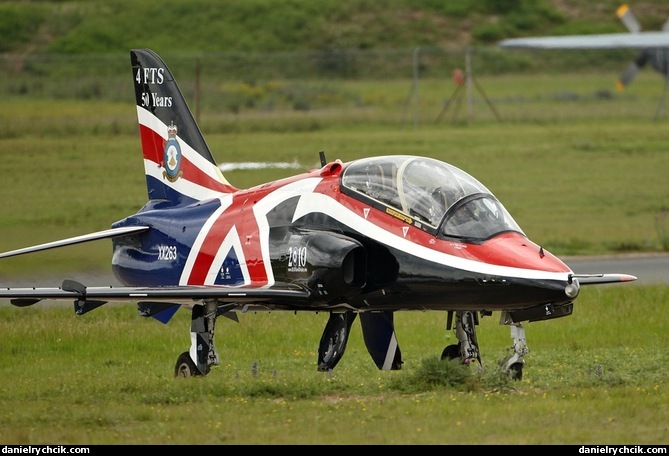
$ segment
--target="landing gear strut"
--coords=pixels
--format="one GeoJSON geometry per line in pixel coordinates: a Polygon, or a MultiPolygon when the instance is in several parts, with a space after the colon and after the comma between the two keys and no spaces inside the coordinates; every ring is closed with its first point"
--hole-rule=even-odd
{"type": "Polygon", "coordinates": [[[524,355],[530,352],[526,342],[525,335],[525,331],[521,323],[510,323],[511,337],[514,341],[513,345],[509,350],[510,354],[505,359],[500,367],[507,372],[508,372],[512,380],[522,380],[522,372],[524,365],[524,355]]]}
{"type": "Polygon", "coordinates": [[[180,355],[175,366],[175,376],[179,377],[200,376],[207,375],[210,371],[212,366],[219,364],[219,357],[214,344],[214,331],[217,314],[217,301],[208,301],[201,305],[195,305],[192,310],[191,323],[191,346],[189,352],[185,352],[180,355]]]}

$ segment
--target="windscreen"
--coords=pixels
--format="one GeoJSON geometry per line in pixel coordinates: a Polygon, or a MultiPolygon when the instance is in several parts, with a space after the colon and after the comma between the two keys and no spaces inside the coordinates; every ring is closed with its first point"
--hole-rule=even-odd
{"type": "Polygon", "coordinates": [[[522,231],[503,206],[480,182],[467,173],[452,165],[431,158],[400,155],[357,160],[347,166],[342,176],[342,184],[353,196],[361,195],[401,212],[430,227],[439,236],[477,240],[486,239],[500,232],[509,231],[522,231]]]}

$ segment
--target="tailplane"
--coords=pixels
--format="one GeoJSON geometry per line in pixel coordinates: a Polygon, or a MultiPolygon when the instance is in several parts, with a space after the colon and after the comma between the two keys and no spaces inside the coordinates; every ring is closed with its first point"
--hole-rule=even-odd
{"type": "Polygon", "coordinates": [[[174,78],[164,62],[156,53],[147,49],[132,49],[131,58],[139,128],[142,147],[149,200],[162,200],[174,205],[181,205],[207,199],[236,190],[225,178],[215,161],[193,116],[174,78]]]}

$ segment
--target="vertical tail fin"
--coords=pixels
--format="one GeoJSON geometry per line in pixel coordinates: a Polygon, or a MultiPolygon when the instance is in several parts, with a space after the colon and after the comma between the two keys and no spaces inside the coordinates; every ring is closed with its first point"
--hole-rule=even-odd
{"type": "Polygon", "coordinates": [[[149,200],[164,200],[173,205],[185,204],[214,197],[223,192],[231,192],[237,190],[228,183],[214,159],[194,118],[174,78],[164,62],[156,53],[147,49],[133,49],[130,54],[132,66],[138,121],[142,147],[149,200]]]}

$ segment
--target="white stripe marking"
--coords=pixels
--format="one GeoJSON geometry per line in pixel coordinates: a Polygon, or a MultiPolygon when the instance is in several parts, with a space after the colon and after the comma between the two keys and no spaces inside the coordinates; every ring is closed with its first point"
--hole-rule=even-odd
{"type": "Polygon", "coordinates": [[[397,249],[407,254],[448,267],[481,274],[541,280],[567,280],[570,272],[549,272],[530,269],[493,265],[463,258],[437,251],[395,235],[372,223],[338,203],[332,198],[322,194],[312,193],[307,195],[303,195],[299,202],[294,215],[293,221],[310,213],[319,212],[324,213],[365,236],[397,249]]]}
{"type": "Polygon", "coordinates": [[[394,359],[396,350],[398,345],[396,337],[395,332],[393,331],[384,362],[381,370],[391,370],[393,361],[394,359]]]}

